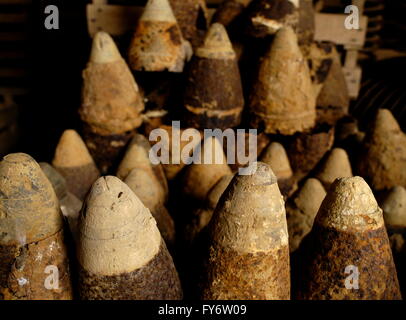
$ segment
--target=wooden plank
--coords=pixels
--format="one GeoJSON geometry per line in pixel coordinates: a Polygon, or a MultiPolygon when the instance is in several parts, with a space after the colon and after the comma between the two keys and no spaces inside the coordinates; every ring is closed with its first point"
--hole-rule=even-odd
{"type": "Polygon", "coordinates": [[[27,40],[27,34],[24,32],[0,32],[0,42],[4,41],[5,42],[15,42],[27,40]]]}
{"type": "Polygon", "coordinates": [[[4,13],[0,13],[0,23],[5,23],[14,24],[23,23],[27,21],[28,21],[28,14],[26,13],[10,13],[8,14],[4,13]]]}
{"type": "Polygon", "coordinates": [[[350,30],[345,28],[345,24],[344,23],[347,15],[343,14],[338,14],[316,13],[315,18],[315,41],[331,41],[337,44],[342,45],[349,48],[361,48],[364,46],[367,29],[367,24],[368,20],[366,16],[360,16],[360,30],[352,29],[350,30]]]}
{"type": "Polygon", "coordinates": [[[22,78],[26,76],[27,76],[27,72],[25,68],[0,68],[0,78],[22,78]]]}
{"type": "Polygon", "coordinates": [[[32,2],[32,0],[0,0],[0,5],[14,5],[27,4],[31,4],[32,2]]]}
{"type": "Polygon", "coordinates": [[[3,59],[25,59],[27,55],[23,50],[4,50],[0,49],[0,60],[3,59]]]}
{"type": "Polygon", "coordinates": [[[122,35],[129,31],[133,30],[144,8],[136,6],[102,5],[104,4],[98,5],[89,4],[87,7],[87,13],[88,31],[92,38],[94,34],[99,31],[103,31],[107,32],[113,36],[117,36],[122,35]]]}

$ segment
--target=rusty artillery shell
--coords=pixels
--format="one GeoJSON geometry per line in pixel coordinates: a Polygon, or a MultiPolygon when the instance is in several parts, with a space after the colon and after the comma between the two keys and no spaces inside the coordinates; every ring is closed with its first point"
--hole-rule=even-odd
{"type": "Polygon", "coordinates": [[[289,242],[290,252],[296,251],[299,247],[304,237],[311,231],[313,224],[315,218],[322,202],[326,196],[326,192],[323,186],[319,180],[313,178],[309,178],[305,182],[300,190],[291,198],[286,202],[286,211],[289,236],[289,242]]]}
{"type": "Polygon", "coordinates": [[[358,172],[370,183],[372,188],[376,190],[390,189],[395,186],[401,186],[406,187],[406,135],[401,130],[398,123],[389,110],[385,109],[379,109],[372,125],[366,135],[364,140],[364,144],[358,164],[358,172]]]}
{"type": "Polygon", "coordinates": [[[135,134],[129,145],[123,158],[118,168],[117,173],[117,177],[123,180],[126,178],[133,169],[137,168],[145,170],[149,170],[152,169],[155,175],[161,186],[160,196],[159,200],[163,203],[165,203],[168,196],[168,186],[166,177],[161,164],[152,164],[149,153],[151,146],[149,142],[143,135],[139,134],[135,134]]]}
{"type": "Polygon", "coordinates": [[[193,212],[193,216],[190,223],[186,226],[185,231],[185,238],[188,243],[192,244],[199,234],[209,223],[220,198],[230,183],[234,175],[226,175],[221,178],[213,187],[208,194],[204,203],[204,204],[193,212]]]}
{"type": "Polygon", "coordinates": [[[340,148],[334,148],[328,155],[321,164],[320,168],[316,174],[316,178],[320,180],[326,189],[327,191],[331,184],[338,178],[345,178],[353,176],[352,171],[351,164],[347,154],[345,150],[340,148]]]}
{"type": "Polygon", "coordinates": [[[288,152],[290,163],[294,172],[294,176],[297,181],[308,175],[316,166],[323,157],[331,148],[334,142],[334,127],[326,125],[317,125],[311,132],[296,134],[289,145],[288,152]]]}
{"type": "Polygon", "coordinates": [[[241,80],[239,69],[235,53],[224,26],[218,23],[214,23],[210,28],[206,36],[203,45],[197,48],[189,67],[184,97],[184,120],[188,126],[203,129],[225,129],[238,126],[241,120],[241,114],[244,104],[241,80]]]}
{"type": "Polygon", "coordinates": [[[226,0],[221,2],[218,7],[214,14],[212,19],[212,23],[220,23],[226,27],[228,27],[247,7],[253,0],[226,0]]]}
{"type": "Polygon", "coordinates": [[[209,18],[208,15],[208,11],[205,0],[169,0],[172,9],[181,30],[183,37],[191,43],[194,47],[200,43],[202,39],[200,34],[206,30],[209,18]]]}
{"type": "Polygon", "coordinates": [[[113,166],[132,135],[135,128],[139,127],[143,123],[140,115],[144,108],[144,103],[134,78],[126,63],[122,58],[114,42],[106,32],[99,32],[94,36],[90,60],[83,74],[82,104],[79,112],[84,125],[84,135],[86,143],[101,172],[105,173],[113,166]]]}
{"type": "Polygon", "coordinates": [[[206,279],[203,284],[203,299],[216,300],[214,299],[269,300],[290,299],[290,274],[288,236],[285,213],[284,201],[277,184],[277,180],[269,165],[259,162],[255,173],[248,175],[236,175],[220,199],[209,225],[210,241],[209,255],[207,263],[206,279]]]}
{"type": "Polygon", "coordinates": [[[347,115],[349,107],[350,101],[347,84],[343,71],[339,55],[334,46],[333,49],[333,55],[332,64],[329,72],[321,91],[316,100],[317,122],[322,123],[327,123],[331,125],[335,125],[337,121],[347,115]]]}
{"type": "Polygon", "coordinates": [[[276,176],[278,181],[278,185],[281,192],[285,199],[289,197],[297,188],[296,182],[293,176],[293,172],[290,165],[290,162],[285,149],[282,144],[276,142],[272,142],[263,153],[261,156],[260,161],[270,165],[273,171],[276,176]]]}
{"type": "Polygon", "coordinates": [[[126,184],[116,177],[108,176],[98,179],[94,184],[87,198],[86,203],[79,220],[80,239],[78,249],[79,275],[79,292],[82,299],[121,300],[182,299],[182,292],[177,272],[170,255],[156,225],[156,221],[148,210],[126,184]]]}
{"type": "Polygon", "coordinates": [[[73,130],[65,130],[62,135],[57,145],[52,163],[56,170],[62,174],[66,180],[67,188],[68,190],[81,200],[83,200],[94,182],[100,175],[100,173],[84,142],[77,132],[73,130]]]}
{"type": "Polygon", "coordinates": [[[67,219],[70,231],[76,241],[77,239],[77,226],[79,214],[83,203],[73,194],[67,190],[66,179],[53,167],[49,164],[45,162],[40,162],[39,164],[42,170],[48,179],[50,181],[59,201],[60,208],[63,216],[67,219]]]}
{"type": "Polygon", "coordinates": [[[142,15],[139,20],[129,48],[129,64],[133,70],[142,71],[157,71],[182,72],[184,67],[185,60],[188,55],[187,42],[183,39],[181,31],[168,0],[149,0],[146,5],[142,15]]]}
{"type": "Polygon", "coordinates": [[[182,190],[183,194],[193,199],[203,202],[211,188],[224,176],[231,174],[231,170],[227,163],[226,157],[218,140],[214,137],[210,137],[203,140],[202,146],[200,152],[201,163],[194,163],[188,166],[184,172],[182,190]]]}
{"type": "Polygon", "coordinates": [[[67,251],[64,241],[63,222],[57,197],[51,184],[36,161],[27,154],[17,153],[5,156],[0,164],[0,299],[11,300],[61,300],[72,299],[72,292],[67,251]]]}
{"type": "Polygon", "coordinates": [[[174,244],[175,238],[175,226],[172,218],[164,205],[165,201],[165,195],[161,184],[158,180],[152,169],[153,168],[142,168],[136,167],[128,174],[124,181],[141,201],[150,211],[157,223],[158,228],[163,238],[169,246],[170,245],[174,244]]]}
{"type": "Polygon", "coordinates": [[[353,300],[382,300],[401,299],[397,275],[381,210],[378,205],[368,184],[360,177],[337,179],[331,187],[316,217],[312,231],[302,244],[301,250],[303,255],[302,266],[300,270],[300,287],[298,296],[302,299],[353,300]]]}
{"type": "Polygon", "coordinates": [[[270,49],[263,59],[259,71],[259,75],[251,93],[250,102],[251,123],[253,127],[263,129],[267,133],[279,133],[285,135],[291,135],[297,132],[301,132],[311,128],[315,125],[316,115],[315,97],[314,96],[308,66],[297,44],[297,38],[293,30],[289,27],[285,27],[278,31],[270,49]]]}
{"type": "Polygon", "coordinates": [[[254,0],[249,7],[247,33],[251,36],[260,38],[275,34],[282,28],[288,26],[296,29],[299,21],[299,0],[254,0]]]}

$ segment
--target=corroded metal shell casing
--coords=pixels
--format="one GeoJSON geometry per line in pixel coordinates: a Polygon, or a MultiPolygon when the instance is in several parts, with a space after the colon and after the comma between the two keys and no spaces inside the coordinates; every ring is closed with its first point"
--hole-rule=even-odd
{"type": "Polygon", "coordinates": [[[83,74],[82,104],[79,110],[80,116],[84,124],[83,132],[85,143],[103,175],[115,165],[128,141],[132,137],[135,128],[139,127],[142,123],[141,113],[144,109],[144,102],[133,76],[126,63],[122,58],[114,42],[106,32],[99,32],[94,36],[90,60],[83,74]]]}
{"type": "Polygon", "coordinates": [[[140,115],[144,108],[144,103],[134,78],[126,63],[120,54],[112,38],[106,32],[98,32],[94,37],[90,59],[86,68],[83,72],[82,105],[79,111],[82,121],[88,124],[94,133],[105,136],[112,135],[119,135],[136,128],[140,126],[142,122],[140,115]]]}
{"type": "Polygon", "coordinates": [[[248,175],[236,175],[220,199],[209,225],[210,243],[203,284],[202,298],[210,300],[223,299],[240,299],[271,300],[290,299],[290,272],[288,238],[284,202],[278,187],[276,178],[269,166],[259,162],[255,173],[248,175]]]}
{"type": "Polygon", "coordinates": [[[253,37],[262,38],[277,33],[281,28],[289,26],[296,30],[299,20],[299,0],[254,0],[249,7],[247,33],[253,37]]]}
{"type": "Polygon", "coordinates": [[[251,125],[255,128],[263,129],[267,133],[291,135],[297,132],[302,132],[314,127],[316,118],[316,107],[314,94],[308,66],[298,46],[297,38],[291,27],[284,27],[278,31],[270,49],[263,58],[259,69],[258,78],[251,93],[249,103],[251,118],[251,125]]]}
{"type": "Polygon", "coordinates": [[[288,147],[288,154],[295,178],[299,181],[310,173],[316,166],[327,152],[332,148],[334,141],[334,135],[335,131],[334,127],[326,125],[318,125],[311,132],[305,133],[299,133],[294,136],[288,147]]]}
{"type": "Polygon", "coordinates": [[[36,161],[27,154],[17,153],[5,156],[0,164],[0,287],[0,299],[11,300],[61,300],[72,299],[72,292],[67,251],[64,240],[63,227],[63,222],[57,197],[51,184],[36,161]]]}
{"type": "Polygon", "coordinates": [[[368,184],[360,177],[337,179],[331,187],[316,217],[312,231],[303,242],[300,251],[303,256],[302,265],[299,269],[300,281],[298,295],[299,299],[356,300],[384,300],[401,299],[397,275],[387,234],[381,210],[378,205],[368,184]]]}
{"type": "Polygon", "coordinates": [[[315,176],[322,183],[326,190],[328,190],[331,184],[338,178],[347,178],[353,176],[351,165],[349,158],[345,150],[340,148],[334,148],[321,163],[315,176]]]}
{"type": "Polygon", "coordinates": [[[79,222],[79,243],[77,252],[79,265],[79,292],[82,299],[121,300],[182,299],[182,292],[177,272],[170,255],[156,225],[156,221],[148,210],[126,184],[116,177],[108,176],[98,179],[93,185],[81,214],[79,222]]]}
{"type": "Polygon", "coordinates": [[[350,100],[347,84],[342,68],[340,57],[335,47],[333,45],[332,56],[332,64],[323,86],[316,100],[317,112],[317,123],[327,123],[331,125],[335,125],[337,121],[347,115],[349,110],[350,100]]]}
{"type": "Polygon", "coordinates": [[[401,186],[406,187],[406,134],[402,132],[396,120],[388,109],[379,109],[372,125],[366,135],[358,164],[358,171],[371,185],[372,189],[379,190],[390,189],[396,186],[401,186]]]}
{"type": "Polygon", "coordinates": [[[159,229],[163,238],[168,245],[173,245],[175,240],[175,228],[174,221],[165,207],[165,203],[166,199],[164,189],[153,171],[151,167],[142,168],[136,167],[128,174],[124,181],[141,201],[150,211],[157,222],[158,229],[159,229]]]}
{"type": "Polygon", "coordinates": [[[132,170],[136,168],[147,170],[151,169],[155,175],[161,186],[161,190],[159,194],[159,200],[163,203],[165,203],[168,197],[169,190],[167,180],[161,164],[153,164],[150,157],[150,153],[151,145],[147,139],[143,135],[139,134],[135,134],[131,141],[121,162],[118,167],[117,172],[117,177],[123,180],[127,177],[132,170]]]}
{"type": "Polygon", "coordinates": [[[131,69],[139,71],[157,71],[182,72],[183,70],[185,61],[189,53],[180,29],[168,0],[149,0],[146,5],[144,11],[137,24],[129,49],[129,62],[131,69]]]}
{"type": "MultiPolygon", "coordinates": [[[[224,176],[231,174],[231,170],[227,163],[227,159],[219,142],[216,137],[208,137],[210,138],[204,139],[200,151],[200,163],[193,163],[186,168],[182,179],[182,190],[183,194],[193,199],[203,202],[211,188],[224,176]]],[[[199,150],[195,150],[196,154],[199,153],[199,150]]]]}
{"type": "Polygon", "coordinates": [[[272,142],[264,151],[261,156],[260,161],[270,165],[273,171],[277,178],[279,188],[283,196],[287,199],[297,188],[297,184],[293,176],[293,172],[291,167],[290,162],[285,149],[283,145],[277,142],[272,142]]]}
{"type": "Polygon", "coordinates": [[[240,73],[235,53],[224,26],[218,23],[214,23],[210,28],[205,38],[204,42],[196,51],[189,66],[184,96],[184,120],[188,126],[203,129],[225,129],[234,127],[240,124],[242,111],[244,103],[240,73]]]}
{"type": "Polygon", "coordinates": [[[101,175],[84,142],[77,132],[73,130],[65,130],[62,135],[57,145],[52,163],[56,170],[61,173],[66,180],[67,189],[81,200],[83,200],[94,182],[101,175]]]}
{"type": "Polygon", "coordinates": [[[313,224],[315,218],[322,202],[326,196],[326,192],[323,186],[319,180],[313,178],[309,178],[305,182],[300,190],[287,201],[286,206],[287,223],[289,235],[289,243],[290,251],[293,252],[298,249],[304,237],[311,231],[313,224]]]}

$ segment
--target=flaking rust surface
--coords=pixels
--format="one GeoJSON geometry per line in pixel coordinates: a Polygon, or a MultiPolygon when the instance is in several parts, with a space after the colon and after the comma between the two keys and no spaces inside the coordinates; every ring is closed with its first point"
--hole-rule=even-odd
{"type": "Polygon", "coordinates": [[[106,276],[91,274],[79,266],[80,288],[81,299],[90,300],[175,300],[182,299],[183,295],[178,275],[164,241],[161,244],[158,254],[147,264],[140,269],[128,273],[111,276],[106,276]]]}
{"type": "Polygon", "coordinates": [[[186,56],[185,49],[180,29],[174,22],[158,21],[141,21],[137,29],[132,41],[129,53],[130,64],[132,69],[142,71],[163,71],[167,70],[171,72],[183,72],[184,60],[186,56]]]}
{"type": "Polygon", "coordinates": [[[0,246],[0,299],[11,300],[69,300],[73,298],[67,253],[64,243],[63,230],[43,240],[22,246],[0,246]],[[56,266],[59,273],[59,289],[46,289],[45,284],[47,277],[53,277],[52,272],[48,274],[45,272],[46,266],[56,266]]]}
{"type": "Polygon", "coordinates": [[[205,128],[217,128],[224,129],[237,126],[241,120],[241,114],[244,103],[240,74],[237,63],[235,59],[216,59],[196,58],[192,60],[190,67],[190,72],[187,80],[184,103],[187,110],[185,118],[189,125],[205,128]]]}
{"type": "Polygon", "coordinates": [[[102,135],[119,135],[136,128],[140,126],[142,122],[140,115],[144,108],[144,105],[133,77],[124,60],[118,62],[98,64],[91,62],[83,72],[84,85],[82,94],[83,98],[82,106],[79,112],[82,120],[90,126],[93,132],[102,135]]]}
{"type": "Polygon", "coordinates": [[[385,228],[380,228],[357,234],[327,229],[316,225],[309,236],[303,242],[304,257],[302,263],[304,271],[299,281],[302,287],[299,291],[299,299],[323,299],[354,300],[394,300],[401,299],[400,291],[395,267],[389,245],[388,239],[385,228]],[[351,274],[345,274],[345,268],[350,265],[358,266],[359,274],[359,289],[346,289],[345,280],[351,274]]]}
{"type": "Polygon", "coordinates": [[[207,272],[207,283],[204,284],[202,298],[205,300],[221,300],[225,299],[230,300],[236,299],[241,300],[286,300],[290,299],[290,280],[290,273],[289,262],[289,250],[287,246],[283,246],[278,250],[272,250],[266,253],[261,252],[254,254],[241,254],[227,248],[211,247],[209,260],[210,268],[206,268],[207,272]],[[279,261],[288,261],[287,265],[279,261]]]}

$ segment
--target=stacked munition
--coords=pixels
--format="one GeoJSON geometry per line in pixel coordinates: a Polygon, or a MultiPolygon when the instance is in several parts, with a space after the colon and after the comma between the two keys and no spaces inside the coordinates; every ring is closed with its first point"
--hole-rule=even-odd
{"type": "Polygon", "coordinates": [[[114,42],[109,35],[103,32],[99,32],[94,37],[89,63],[83,73],[82,105],[79,111],[81,118],[84,123],[84,130],[86,143],[102,173],[106,173],[112,166],[116,165],[117,159],[121,156],[121,152],[131,138],[134,133],[134,129],[139,127],[142,122],[140,114],[144,108],[144,103],[137,85],[132,74],[124,60],[121,56],[114,42]]]}
{"type": "Polygon", "coordinates": [[[204,0],[148,0],[122,55],[111,36],[101,31],[94,35],[90,57],[83,74],[82,100],[78,111],[82,124],[76,130],[63,128],[53,155],[39,163],[25,153],[11,153],[0,161],[0,299],[171,300],[198,298],[205,300],[290,300],[398,300],[406,283],[406,136],[391,111],[378,108],[371,124],[349,114],[350,102],[338,47],[333,43],[315,42],[314,9],[312,0],[225,0],[214,10],[208,10],[204,0]]]}

